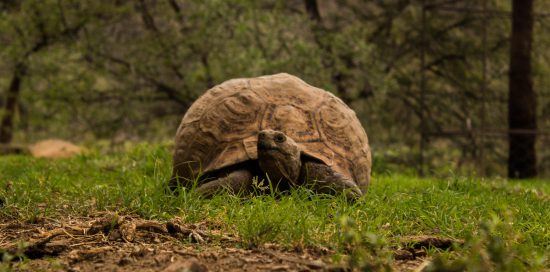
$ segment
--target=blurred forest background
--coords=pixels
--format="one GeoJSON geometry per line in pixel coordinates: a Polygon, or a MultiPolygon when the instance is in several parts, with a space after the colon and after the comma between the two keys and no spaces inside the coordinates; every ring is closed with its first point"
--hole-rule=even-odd
{"type": "Polygon", "coordinates": [[[115,145],[128,141],[165,141],[171,139],[185,111],[202,92],[228,79],[285,72],[296,75],[312,85],[331,91],[340,97],[356,111],[369,136],[375,158],[375,171],[409,171],[424,174],[475,173],[489,176],[550,177],[550,1],[537,0],[517,1],[515,7],[510,0],[364,0],[208,0],[0,0],[0,142],[30,143],[39,139],[55,137],[82,143],[107,140],[115,145]],[[509,74],[528,75],[510,83],[509,74]]]}

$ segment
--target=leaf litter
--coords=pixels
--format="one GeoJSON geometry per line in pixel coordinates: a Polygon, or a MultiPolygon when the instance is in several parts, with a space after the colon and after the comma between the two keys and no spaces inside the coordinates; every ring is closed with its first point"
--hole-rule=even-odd
{"type": "MultiPolygon", "coordinates": [[[[331,257],[335,252],[325,248],[287,249],[277,245],[268,243],[257,248],[244,248],[238,237],[222,233],[218,230],[210,228],[208,222],[191,224],[183,222],[177,218],[164,222],[142,219],[136,216],[124,216],[113,213],[100,213],[87,217],[68,217],[61,220],[44,218],[35,222],[24,222],[11,219],[0,219],[0,255],[3,261],[1,265],[20,271],[166,271],[342,271],[352,271],[343,263],[335,262],[331,257]]],[[[394,269],[398,271],[418,271],[427,260],[426,248],[433,247],[448,249],[454,240],[425,236],[404,238],[401,247],[395,249],[394,269]]]]}

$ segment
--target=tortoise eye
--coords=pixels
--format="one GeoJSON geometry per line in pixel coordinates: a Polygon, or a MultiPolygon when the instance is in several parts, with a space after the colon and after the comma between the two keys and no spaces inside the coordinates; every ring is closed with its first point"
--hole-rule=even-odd
{"type": "Polygon", "coordinates": [[[281,134],[277,134],[274,138],[275,142],[281,143],[285,141],[286,139],[286,137],[285,136],[281,134]]]}

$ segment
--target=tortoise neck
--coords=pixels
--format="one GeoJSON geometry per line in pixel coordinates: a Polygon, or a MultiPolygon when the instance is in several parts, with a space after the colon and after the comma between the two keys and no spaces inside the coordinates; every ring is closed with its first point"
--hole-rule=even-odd
{"type": "Polygon", "coordinates": [[[301,160],[299,154],[291,154],[282,152],[278,150],[268,149],[266,150],[262,149],[258,149],[258,161],[260,169],[269,179],[273,183],[285,182],[291,185],[297,185],[301,167],[301,160]]]}

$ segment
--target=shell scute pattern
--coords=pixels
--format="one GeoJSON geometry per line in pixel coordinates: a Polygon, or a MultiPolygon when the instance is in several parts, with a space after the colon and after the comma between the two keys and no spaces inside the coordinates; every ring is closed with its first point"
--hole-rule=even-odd
{"type": "Polygon", "coordinates": [[[216,141],[213,135],[206,133],[199,133],[199,127],[197,121],[184,126],[183,125],[176,138],[177,143],[174,155],[174,168],[179,170],[177,175],[183,177],[190,182],[198,177],[206,166],[202,162],[206,163],[212,160],[215,156],[217,152],[216,148],[212,148],[212,143],[216,141]]]}
{"type": "Polygon", "coordinates": [[[353,160],[354,164],[350,170],[353,174],[354,179],[359,187],[363,189],[362,190],[368,186],[370,179],[371,167],[370,169],[371,161],[371,156],[370,151],[357,156],[353,160]],[[370,167],[365,167],[366,164],[370,167]]]}
{"type": "Polygon", "coordinates": [[[211,162],[204,170],[205,171],[215,170],[241,162],[251,159],[245,149],[244,143],[241,141],[233,141],[235,142],[230,142],[224,145],[220,145],[225,149],[219,151],[219,155],[214,158],[211,162]]]}
{"type": "Polygon", "coordinates": [[[319,135],[314,123],[314,120],[310,111],[305,110],[289,105],[282,105],[278,106],[272,103],[268,108],[267,112],[264,117],[262,122],[261,129],[270,129],[282,131],[297,142],[319,141],[320,139],[319,135]]]}
{"type": "Polygon", "coordinates": [[[353,150],[355,143],[352,139],[351,131],[353,117],[348,110],[347,107],[343,108],[339,105],[335,99],[328,99],[319,109],[317,114],[318,122],[323,139],[329,147],[339,154],[347,154],[353,150]]]}
{"type": "Polygon", "coordinates": [[[263,110],[264,104],[263,100],[251,92],[244,90],[244,91],[225,98],[219,103],[206,112],[204,116],[200,120],[200,127],[203,132],[208,132],[216,136],[217,140],[223,142],[229,142],[241,139],[254,133],[258,130],[260,117],[263,110]]]}
{"type": "Polygon", "coordinates": [[[297,78],[294,78],[297,80],[289,80],[288,76],[275,75],[271,78],[267,77],[258,77],[260,78],[250,80],[250,88],[270,104],[275,105],[290,105],[296,108],[301,109],[306,111],[315,108],[324,98],[325,91],[319,91],[297,78]]]}
{"type": "Polygon", "coordinates": [[[247,81],[242,79],[234,79],[225,82],[221,84],[214,87],[207,92],[202,95],[193,103],[184,116],[182,121],[182,125],[200,120],[205,113],[206,112],[212,109],[212,101],[218,101],[247,89],[248,87],[247,81]]]}

